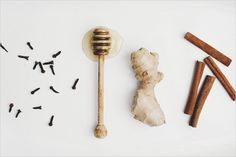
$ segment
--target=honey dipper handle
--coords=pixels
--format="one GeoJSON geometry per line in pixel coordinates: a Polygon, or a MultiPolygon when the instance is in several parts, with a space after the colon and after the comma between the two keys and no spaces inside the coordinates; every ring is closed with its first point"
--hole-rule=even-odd
{"type": "Polygon", "coordinates": [[[98,58],[99,58],[98,63],[98,125],[103,125],[103,94],[104,82],[103,84],[104,78],[104,55],[99,55],[98,58]]]}
{"type": "Polygon", "coordinates": [[[98,55],[98,123],[95,129],[94,134],[97,138],[104,138],[107,134],[107,130],[103,123],[103,88],[104,82],[103,84],[104,78],[104,55],[98,55]]]}

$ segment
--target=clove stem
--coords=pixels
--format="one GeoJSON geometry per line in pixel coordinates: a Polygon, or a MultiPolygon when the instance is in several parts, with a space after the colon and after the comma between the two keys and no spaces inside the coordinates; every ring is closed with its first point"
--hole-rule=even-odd
{"type": "Polygon", "coordinates": [[[0,47],[6,52],[8,52],[8,50],[1,44],[3,43],[0,43],[0,47]]]}

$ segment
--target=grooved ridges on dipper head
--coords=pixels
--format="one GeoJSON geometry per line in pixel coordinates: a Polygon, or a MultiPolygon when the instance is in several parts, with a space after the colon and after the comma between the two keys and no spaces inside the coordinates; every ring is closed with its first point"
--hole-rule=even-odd
{"type": "Polygon", "coordinates": [[[111,36],[108,30],[103,28],[98,28],[93,31],[92,45],[93,51],[95,56],[96,55],[106,55],[108,54],[110,49],[111,49],[111,36]]]}

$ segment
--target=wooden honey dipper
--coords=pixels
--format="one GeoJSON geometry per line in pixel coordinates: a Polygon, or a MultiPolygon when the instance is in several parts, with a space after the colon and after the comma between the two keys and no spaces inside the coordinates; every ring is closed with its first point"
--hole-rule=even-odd
{"type": "Polygon", "coordinates": [[[122,41],[123,41],[119,34],[107,28],[103,27],[98,27],[93,29],[86,33],[83,39],[83,49],[87,57],[94,61],[98,61],[98,118],[97,125],[94,132],[95,137],[100,138],[105,138],[107,134],[107,130],[104,124],[104,116],[103,118],[104,113],[103,109],[104,107],[103,102],[104,104],[103,98],[104,72],[104,61],[106,58],[110,58],[118,54],[120,47],[121,49],[122,41]]]}
{"type": "Polygon", "coordinates": [[[104,138],[107,134],[107,130],[103,122],[103,107],[104,109],[103,102],[103,98],[104,72],[104,56],[108,54],[111,47],[111,36],[108,30],[100,28],[98,28],[93,31],[93,37],[91,42],[92,44],[94,55],[98,55],[98,123],[95,129],[95,131],[94,133],[97,138],[104,138]]]}

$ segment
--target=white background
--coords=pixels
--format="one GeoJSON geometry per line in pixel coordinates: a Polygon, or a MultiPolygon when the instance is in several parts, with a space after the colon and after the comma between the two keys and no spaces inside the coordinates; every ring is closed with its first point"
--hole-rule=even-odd
{"type": "MultiPolygon", "coordinates": [[[[131,155],[140,156],[144,155],[163,156],[235,156],[235,112],[236,106],[222,87],[218,80],[216,80],[203,109],[197,129],[191,128],[188,124],[189,116],[183,113],[191,82],[195,61],[201,60],[208,55],[185,40],[183,36],[188,31],[211,44],[233,60],[229,68],[218,62],[217,63],[235,88],[235,70],[235,45],[236,41],[235,22],[235,1],[119,1],[28,1],[0,1],[0,33],[1,41],[9,51],[9,54],[0,49],[1,66],[0,73],[0,88],[1,122],[0,151],[2,156],[74,156],[89,155],[93,156],[110,155],[131,155]],[[149,127],[133,119],[130,111],[130,107],[137,84],[130,62],[130,53],[140,48],[144,47],[159,53],[160,57],[159,70],[165,74],[164,80],[160,82],[155,89],[157,98],[166,116],[166,124],[159,127],[149,127]],[[93,131],[96,124],[97,98],[96,92],[97,84],[97,63],[89,60],[82,51],[81,41],[85,32],[94,27],[104,25],[119,32],[124,39],[124,43],[119,55],[106,61],[105,66],[105,124],[108,130],[108,135],[104,140],[96,139],[93,135],[93,131]],[[50,70],[43,74],[37,70],[33,71],[32,67],[35,60],[49,61],[52,54],[60,50],[63,52],[55,61],[56,76],[51,75],[50,70]],[[71,86],[76,77],[80,78],[77,91],[71,90],[71,86]],[[47,125],[51,114],[55,115],[53,128],[47,125]],[[61,93],[57,95],[48,89],[51,84],[61,93]],[[30,60],[26,61],[17,57],[17,55],[30,55],[30,60]],[[32,106],[43,105],[43,111],[33,110],[32,106]],[[42,87],[35,95],[30,95],[30,91],[38,87],[42,87]],[[15,104],[12,112],[8,113],[9,102],[15,104]],[[21,108],[22,112],[16,120],[15,116],[16,110],[21,108]],[[26,44],[29,40],[35,49],[31,51],[26,44]]],[[[206,66],[203,77],[208,74],[212,75],[211,71],[206,66]]]]}

